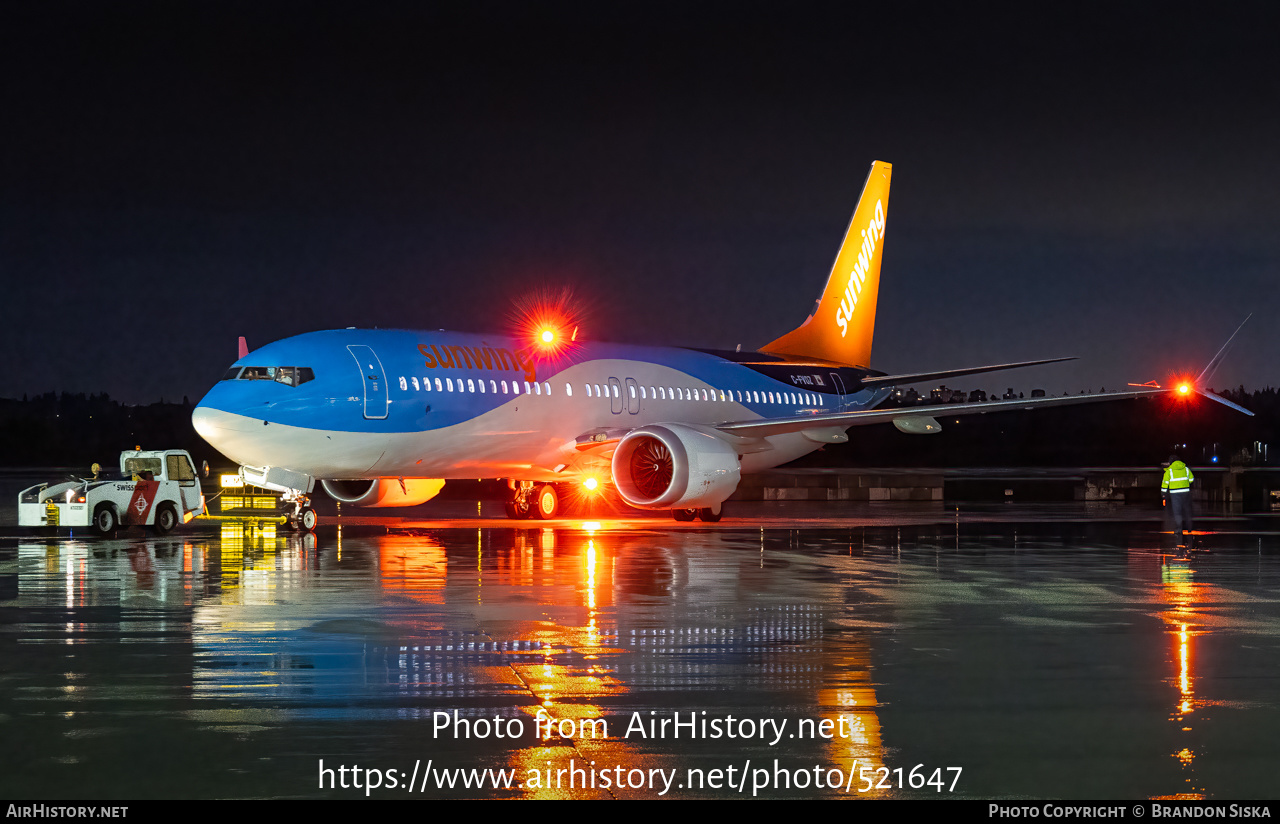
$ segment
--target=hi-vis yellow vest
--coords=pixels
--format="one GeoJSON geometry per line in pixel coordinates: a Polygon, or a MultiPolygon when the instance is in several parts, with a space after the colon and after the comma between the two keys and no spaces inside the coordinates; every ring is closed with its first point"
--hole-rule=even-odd
{"type": "Polygon", "coordinates": [[[1174,493],[1187,492],[1194,478],[1189,468],[1182,461],[1176,461],[1165,468],[1161,487],[1162,491],[1174,493]]]}

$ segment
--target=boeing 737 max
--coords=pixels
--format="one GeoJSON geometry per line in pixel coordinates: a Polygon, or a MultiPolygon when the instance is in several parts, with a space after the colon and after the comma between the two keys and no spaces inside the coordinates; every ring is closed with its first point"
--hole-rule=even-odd
{"type": "MultiPolygon", "coordinates": [[[[512,518],[555,517],[568,484],[612,483],[626,503],[641,509],[672,510],[678,520],[715,520],[743,474],[766,471],[828,444],[846,441],[849,427],[892,421],[902,432],[928,434],[940,430],[928,407],[876,410],[893,386],[1052,362],[1048,360],[892,376],[869,368],[891,172],[891,164],[875,162],[815,311],[801,326],[752,353],[578,342],[551,328],[537,339],[431,331],[347,329],[309,333],[269,344],[240,358],[197,406],[192,418],[198,433],[225,455],[241,464],[246,481],[282,492],[295,506],[295,520],[309,530],[316,519],[307,499],[317,480],[336,500],[364,506],[412,506],[428,500],[451,478],[506,478],[512,491],[506,510],[512,518]]],[[[1161,390],[1145,389],[1131,392],[948,405],[944,414],[951,416],[1132,397],[1161,390]]]]}

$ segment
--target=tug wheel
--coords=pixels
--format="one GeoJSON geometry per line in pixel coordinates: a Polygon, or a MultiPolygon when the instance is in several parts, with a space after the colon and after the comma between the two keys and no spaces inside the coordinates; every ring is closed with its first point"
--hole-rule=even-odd
{"type": "Polygon", "coordinates": [[[99,505],[95,511],[93,521],[93,529],[100,535],[106,536],[111,534],[118,528],[119,524],[118,519],[114,510],[109,504],[105,503],[99,505]]]}
{"type": "Polygon", "coordinates": [[[153,528],[157,534],[166,534],[174,529],[178,522],[177,515],[171,505],[162,504],[156,513],[153,528]]]}

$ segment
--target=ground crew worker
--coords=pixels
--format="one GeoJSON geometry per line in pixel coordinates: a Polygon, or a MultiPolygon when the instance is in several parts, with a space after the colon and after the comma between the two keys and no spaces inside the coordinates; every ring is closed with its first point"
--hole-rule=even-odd
{"type": "Polygon", "coordinates": [[[1195,478],[1189,468],[1175,455],[1171,455],[1167,466],[1164,471],[1161,489],[1165,504],[1170,507],[1174,530],[1177,535],[1179,547],[1185,546],[1183,531],[1191,532],[1192,528],[1190,487],[1195,478]]]}

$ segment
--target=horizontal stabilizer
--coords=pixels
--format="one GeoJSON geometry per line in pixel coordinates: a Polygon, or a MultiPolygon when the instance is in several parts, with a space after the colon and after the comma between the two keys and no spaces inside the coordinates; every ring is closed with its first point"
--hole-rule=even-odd
{"type": "Polygon", "coordinates": [[[995,365],[952,370],[884,376],[872,376],[862,379],[860,388],[903,385],[969,375],[1075,360],[1075,356],[995,365]]]}

